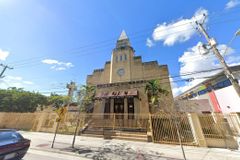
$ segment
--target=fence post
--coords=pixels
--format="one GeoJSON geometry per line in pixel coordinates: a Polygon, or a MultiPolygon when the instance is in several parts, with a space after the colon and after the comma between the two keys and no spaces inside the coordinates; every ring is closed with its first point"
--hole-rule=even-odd
{"type": "Polygon", "coordinates": [[[202,147],[207,147],[206,139],[205,139],[202,129],[201,123],[200,123],[198,115],[195,113],[189,113],[188,115],[188,119],[190,124],[194,139],[197,144],[202,147]]]}
{"type": "Polygon", "coordinates": [[[152,124],[152,116],[149,112],[149,125],[150,129],[150,133],[149,135],[147,131],[148,142],[149,140],[149,136],[151,136],[151,140],[154,144],[154,138],[152,124]]]}
{"type": "Polygon", "coordinates": [[[230,127],[233,128],[233,131],[235,135],[240,136],[240,119],[238,115],[238,113],[230,113],[227,117],[230,127]]]}

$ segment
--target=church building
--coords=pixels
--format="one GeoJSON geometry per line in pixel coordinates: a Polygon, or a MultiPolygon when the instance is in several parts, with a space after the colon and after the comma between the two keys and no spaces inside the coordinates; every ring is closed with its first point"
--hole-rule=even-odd
{"type": "Polygon", "coordinates": [[[157,61],[143,62],[141,56],[136,56],[135,51],[131,45],[131,44],[124,30],[117,41],[116,45],[112,52],[111,61],[106,61],[104,68],[100,69],[95,69],[92,74],[87,76],[87,85],[91,85],[96,86],[96,90],[93,113],[109,114],[108,113],[124,114],[124,119],[133,119],[135,114],[149,114],[149,108],[148,97],[145,91],[145,86],[149,80],[154,80],[158,79],[160,81],[161,87],[169,92],[164,101],[168,101],[169,103],[160,104],[161,109],[168,112],[171,107],[173,100],[169,77],[168,66],[166,65],[159,65],[157,61]]]}

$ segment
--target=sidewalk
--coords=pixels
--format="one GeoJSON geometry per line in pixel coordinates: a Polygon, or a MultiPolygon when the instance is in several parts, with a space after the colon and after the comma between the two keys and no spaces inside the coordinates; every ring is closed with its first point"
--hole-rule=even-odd
{"type": "MultiPolygon", "coordinates": [[[[179,160],[183,159],[182,152],[180,146],[176,145],[169,145],[152,143],[144,142],[137,142],[121,140],[105,140],[101,138],[84,137],[80,136],[76,137],[75,149],[71,149],[71,145],[73,137],[72,135],[57,135],[55,144],[53,150],[51,147],[52,140],[54,135],[51,133],[29,132],[25,132],[21,131],[23,136],[32,140],[31,145],[31,149],[34,150],[59,153],[73,155],[77,156],[80,159],[112,159],[117,160],[128,159],[133,160],[137,159],[142,160],[179,160]]],[[[184,146],[185,153],[188,160],[240,160],[240,151],[238,150],[233,151],[225,149],[211,148],[205,148],[189,146],[184,146]]]]}

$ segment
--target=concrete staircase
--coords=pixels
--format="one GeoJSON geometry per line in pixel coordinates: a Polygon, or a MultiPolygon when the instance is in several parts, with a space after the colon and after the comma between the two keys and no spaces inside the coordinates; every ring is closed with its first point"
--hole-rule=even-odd
{"type": "MultiPolygon", "coordinates": [[[[79,133],[81,136],[96,137],[107,139],[118,139],[127,140],[138,141],[142,141],[146,142],[148,140],[147,133],[146,131],[141,131],[137,129],[127,129],[123,127],[124,128],[118,129],[114,129],[114,131],[112,127],[107,128],[99,127],[97,126],[101,126],[102,123],[107,123],[105,122],[101,122],[101,120],[97,119],[90,119],[86,124],[80,131],[79,133]]],[[[111,126],[110,124],[109,126],[111,126]]]]}
{"type": "Polygon", "coordinates": [[[107,139],[118,139],[123,140],[140,141],[147,142],[147,133],[145,132],[127,131],[119,130],[115,130],[99,128],[86,128],[81,134],[81,136],[95,137],[107,139]]]}
{"type": "Polygon", "coordinates": [[[129,140],[136,141],[140,141],[147,142],[147,133],[145,132],[137,132],[121,131],[115,131],[115,134],[111,137],[114,139],[129,140]]]}

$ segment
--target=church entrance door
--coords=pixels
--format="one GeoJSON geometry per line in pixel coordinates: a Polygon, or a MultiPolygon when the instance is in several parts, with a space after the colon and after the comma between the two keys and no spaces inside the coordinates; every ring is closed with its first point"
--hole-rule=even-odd
{"type": "Polygon", "coordinates": [[[123,119],[124,115],[124,99],[122,98],[115,98],[114,101],[114,113],[116,114],[116,118],[119,119],[123,119]]]}

